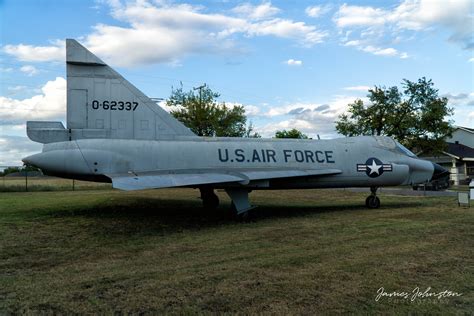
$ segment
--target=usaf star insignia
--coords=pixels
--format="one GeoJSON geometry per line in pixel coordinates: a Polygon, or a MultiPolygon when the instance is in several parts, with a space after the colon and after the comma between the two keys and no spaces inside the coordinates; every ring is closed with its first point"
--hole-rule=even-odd
{"type": "Polygon", "coordinates": [[[365,164],[357,164],[357,171],[360,172],[365,172],[369,177],[374,178],[375,178],[381,175],[385,172],[391,172],[392,170],[392,164],[386,164],[382,163],[379,159],[375,158],[369,158],[366,162],[365,164]]]}

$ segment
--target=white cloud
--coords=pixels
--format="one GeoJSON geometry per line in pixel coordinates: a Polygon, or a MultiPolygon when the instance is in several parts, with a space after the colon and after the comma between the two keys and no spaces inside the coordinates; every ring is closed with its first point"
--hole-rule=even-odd
{"type": "Polygon", "coordinates": [[[249,117],[251,117],[256,116],[260,114],[260,108],[256,106],[252,105],[246,105],[244,106],[245,110],[245,114],[249,117]]]}
{"type": "MultiPolygon", "coordinates": [[[[380,37],[389,36],[394,43],[400,41],[400,32],[409,31],[420,31],[431,30],[438,27],[446,29],[450,34],[448,40],[461,44],[465,49],[474,49],[474,44],[472,33],[472,26],[474,22],[472,0],[448,0],[444,1],[424,0],[403,0],[399,5],[392,9],[386,9],[368,6],[360,6],[343,4],[335,15],[333,19],[337,26],[342,29],[361,30],[359,33],[361,37],[369,35],[373,41],[380,40],[380,37]]],[[[402,53],[398,56],[405,58],[409,56],[402,53]]]]}
{"type": "Polygon", "coordinates": [[[25,65],[20,68],[20,71],[26,74],[28,75],[26,76],[30,76],[30,77],[35,75],[38,74],[39,71],[34,66],[30,65],[25,65]]]}
{"type": "Polygon", "coordinates": [[[474,57],[473,57],[469,59],[468,62],[474,62],[474,57]]]}
{"type": "Polygon", "coordinates": [[[442,97],[445,97],[449,99],[448,105],[456,107],[463,106],[474,106],[474,93],[447,93],[442,95],[442,97]]]}
{"type": "Polygon", "coordinates": [[[18,123],[22,123],[27,120],[38,120],[61,119],[65,117],[66,107],[66,80],[61,77],[57,77],[55,80],[47,82],[42,88],[42,93],[27,99],[22,99],[22,100],[0,96],[0,125],[13,125],[18,123]]]}
{"type": "Polygon", "coordinates": [[[320,31],[314,26],[307,25],[303,22],[295,22],[291,20],[281,19],[274,19],[251,24],[247,27],[246,33],[252,36],[266,36],[270,35],[284,38],[297,40],[301,44],[305,46],[310,47],[322,42],[324,38],[328,36],[328,33],[324,31],[320,31]]]}
{"type": "Polygon", "coordinates": [[[285,62],[285,63],[290,66],[302,66],[303,62],[300,60],[290,59],[285,62]]]}
{"type": "Polygon", "coordinates": [[[41,151],[42,144],[37,143],[33,142],[26,137],[3,135],[0,138],[0,166],[20,166],[23,164],[21,159],[29,155],[37,153],[41,151]]]}
{"type": "Polygon", "coordinates": [[[3,47],[3,51],[8,54],[14,56],[21,61],[33,62],[56,61],[65,61],[65,45],[64,41],[59,40],[54,42],[52,46],[36,46],[20,44],[18,45],[6,45],[3,47]]]}
{"type": "MultiPolygon", "coordinates": [[[[348,104],[351,103],[358,98],[357,96],[337,95],[326,104],[312,103],[296,103],[288,105],[270,107],[267,112],[262,113],[261,117],[266,117],[271,121],[263,126],[258,125],[256,129],[263,137],[272,137],[277,130],[296,128],[300,130],[311,137],[315,138],[317,134],[324,138],[331,138],[338,137],[335,127],[335,122],[340,114],[345,113],[348,104]]],[[[368,98],[361,98],[364,102],[368,102],[368,98]]]]}
{"type": "Polygon", "coordinates": [[[382,9],[370,7],[354,6],[343,4],[335,15],[334,20],[337,26],[341,28],[356,26],[365,26],[382,25],[386,23],[388,12],[382,9]]]}
{"type": "Polygon", "coordinates": [[[406,59],[410,57],[406,52],[403,52],[399,54],[400,58],[402,59],[406,59]]]}
{"type": "Polygon", "coordinates": [[[357,86],[352,86],[343,88],[344,90],[353,91],[363,91],[367,92],[367,91],[372,88],[370,86],[361,85],[357,86]]]}
{"type": "Polygon", "coordinates": [[[316,18],[321,16],[328,12],[330,10],[330,6],[328,5],[324,6],[320,5],[315,5],[317,6],[310,6],[305,9],[305,12],[309,17],[316,18]]]}
{"type": "MultiPolygon", "coordinates": [[[[234,10],[233,15],[216,13],[208,13],[201,7],[157,1],[153,3],[145,0],[131,2],[109,1],[112,16],[121,23],[122,26],[102,24],[95,25],[91,34],[85,36],[83,42],[85,46],[105,60],[119,66],[128,66],[158,63],[172,63],[191,54],[234,54],[240,51],[237,44],[239,37],[271,36],[293,40],[304,46],[312,46],[323,41],[327,33],[303,22],[273,17],[279,12],[278,8],[272,6],[270,2],[265,2],[257,6],[248,4],[237,6],[234,10]],[[240,14],[245,12],[249,13],[245,17],[240,14]]],[[[64,42],[57,41],[54,45],[50,46],[37,47],[29,45],[7,45],[3,47],[3,51],[21,60],[28,61],[39,61],[64,60],[64,42]]]]}
{"type": "Polygon", "coordinates": [[[384,48],[371,45],[367,45],[371,41],[363,40],[351,40],[344,43],[344,46],[350,46],[354,47],[358,50],[370,53],[376,55],[381,56],[398,57],[402,59],[404,59],[409,57],[407,53],[405,52],[400,52],[394,48],[390,47],[388,48],[384,48]]]}
{"type": "Polygon", "coordinates": [[[273,6],[272,6],[271,2],[265,2],[261,4],[256,6],[249,3],[245,3],[237,6],[231,10],[240,16],[254,20],[260,20],[268,18],[273,16],[277,14],[282,10],[273,6]]]}
{"type": "Polygon", "coordinates": [[[7,91],[17,92],[21,91],[27,88],[26,87],[26,86],[21,85],[17,85],[15,86],[11,86],[7,88],[9,90],[7,91]]]}
{"type": "Polygon", "coordinates": [[[392,48],[384,48],[374,47],[370,45],[363,48],[361,49],[364,51],[372,53],[375,55],[388,56],[395,56],[399,55],[399,53],[396,49],[392,48]]]}

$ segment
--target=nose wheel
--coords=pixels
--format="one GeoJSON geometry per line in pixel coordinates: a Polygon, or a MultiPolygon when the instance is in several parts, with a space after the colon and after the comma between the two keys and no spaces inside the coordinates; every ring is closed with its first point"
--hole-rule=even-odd
{"type": "Polygon", "coordinates": [[[367,207],[372,209],[376,209],[380,207],[380,200],[376,195],[377,187],[371,187],[371,195],[367,197],[365,203],[367,207]]]}

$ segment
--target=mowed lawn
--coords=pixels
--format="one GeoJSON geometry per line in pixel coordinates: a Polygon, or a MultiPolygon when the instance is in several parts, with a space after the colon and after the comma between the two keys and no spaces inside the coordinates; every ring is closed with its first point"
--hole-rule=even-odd
{"type": "Polygon", "coordinates": [[[103,189],[93,191],[77,191],[0,193],[0,314],[7,312],[54,313],[89,313],[98,312],[199,314],[203,313],[286,314],[382,313],[387,314],[425,313],[436,314],[471,314],[474,310],[474,209],[459,208],[454,197],[407,197],[381,195],[382,208],[368,211],[363,204],[367,194],[338,190],[258,191],[251,194],[253,204],[258,205],[253,222],[237,223],[225,213],[230,203],[224,192],[218,192],[222,204],[216,212],[204,212],[196,190],[182,189],[128,192],[103,189]],[[449,290],[463,294],[459,297],[407,299],[383,297],[376,301],[377,292],[382,286],[386,292],[412,292],[416,287],[433,293],[449,290]]]}

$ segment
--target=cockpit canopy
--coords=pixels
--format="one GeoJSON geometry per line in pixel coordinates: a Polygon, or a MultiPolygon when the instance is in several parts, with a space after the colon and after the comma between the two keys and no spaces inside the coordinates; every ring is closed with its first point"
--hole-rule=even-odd
{"type": "Polygon", "coordinates": [[[417,157],[416,155],[404,146],[390,137],[384,136],[374,136],[378,144],[382,147],[399,152],[410,157],[417,157]]]}
{"type": "Polygon", "coordinates": [[[405,154],[411,157],[417,157],[414,153],[407,148],[401,144],[397,142],[396,141],[397,147],[399,150],[400,151],[405,154]]]}

